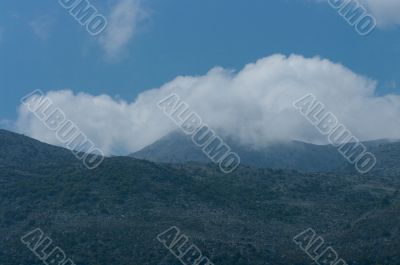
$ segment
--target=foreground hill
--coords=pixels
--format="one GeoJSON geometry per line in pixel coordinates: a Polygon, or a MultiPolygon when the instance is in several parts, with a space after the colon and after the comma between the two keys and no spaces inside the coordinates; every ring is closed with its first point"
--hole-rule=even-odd
{"type": "Polygon", "coordinates": [[[217,265],[256,264],[312,264],[311,259],[293,243],[292,237],[311,226],[350,264],[400,264],[400,179],[398,175],[371,175],[366,176],[313,173],[303,173],[287,170],[257,169],[242,167],[230,175],[220,173],[215,165],[189,164],[164,165],[125,157],[106,158],[99,168],[89,171],[63,149],[53,147],[19,135],[2,132],[0,139],[1,166],[0,177],[0,265],[43,264],[20,241],[21,236],[38,227],[53,239],[77,265],[96,264],[150,264],[169,265],[181,264],[156,239],[157,234],[172,226],[177,226],[217,265]],[[29,153],[33,160],[26,160],[25,153],[29,153]],[[30,161],[21,166],[16,165],[21,161],[30,161]],[[14,149],[19,151],[7,156],[14,149]]]}
{"type": "Polygon", "coordinates": [[[16,167],[20,169],[27,167],[28,168],[32,168],[32,166],[50,161],[63,161],[68,163],[74,161],[75,159],[69,150],[63,148],[57,147],[43,143],[25,136],[0,129],[0,167],[16,167]]]}

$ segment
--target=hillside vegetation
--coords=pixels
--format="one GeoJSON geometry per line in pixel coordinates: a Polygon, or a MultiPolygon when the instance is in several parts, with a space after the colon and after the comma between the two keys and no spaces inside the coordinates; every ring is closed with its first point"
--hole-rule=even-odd
{"type": "Polygon", "coordinates": [[[88,171],[68,150],[44,144],[24,136],[4,131],[0,131],[0,259],[1,265],[42,264],[20,241],[20,237],[39,226],[77,265],[117,264],[122,265],[174,265],[180,263],[155,237],[171,226],[178,226],[216,265],[311,264],[312,260],[293,243],[292,238],[310,226],[350,264],[374,265],[379,264],[395,265],[400,263],[400,179],[397,171],[400,154],[396,145],[381,152],[389,158],[379,161],[377,170],[369,175],[317,173],[303,173],[292,170],[254,168],[243,166],[230,175],[222,174],[214,164],[189,163],[168,165],[139,160],[129,157],[107,157],[98,169],[88,171]]]}

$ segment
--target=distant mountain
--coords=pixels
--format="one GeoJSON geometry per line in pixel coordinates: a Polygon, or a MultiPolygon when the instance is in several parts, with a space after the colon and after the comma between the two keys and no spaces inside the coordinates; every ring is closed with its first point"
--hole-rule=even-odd
{"type": "MultiPolygon", "coordinates": [[[[260,149],[256,149],[238,144],[232,141],[227,141],[233,151],[239,154],[242,164],[244,165],[262,168],[285,169],[291,169],[306,172],[355,172],[354,167],[350,166],[347,160],[340,154],[336,148],[330,145],[315,145],[297,141],[277,143],[272,143],[268,146],[260,149]]],[[[188,162],[211,163],[210,159],[204,154],[200,148],[193,144],[190,137],[180,133],[175,132],[166,136],[152,144],[135,153],[131,154],[131,156],[139,159],[143,159],[155,162],[168,163],[184,163],[188,162]]],[[[378,153],[381,159],[386,159],[386,149],[391,150],[395,155],[400,155],[400,142],[391,143],[384,140],[363,143],[372,151],[378,153]]]]}
{"type": "MultiPolygon", "coordinates": [[[[312,264],[310,258],[293,243],[292,238],[299,233],[311,227],[351,265],[400,264],[400,175],[386,175],[372,174],[363,176],[346,174],[304,173],[288,170],[259,169],[242,166],[233,173],[227,175],[220,172],[217,166],[193,163],[166,165],[125,157],[106,158],[96,170],[88,170],[67,150],[41,143],[21,135],[0,131],[0,236],[0,265],[43,264],[20,242],[20,237],[36,228],[41,228],[77,265],[100,264],[120,264],[179,265],[179,261],[156,240],[156,235],[172,226],[177,226],[217,265],[312,264]]],[[[396,167],[395,160],[399,158],[398,146],[381,150],[391,158],[381,163],[379,169],[392,170],[383,164],[390,161],[390,167],[396,167]]]]}

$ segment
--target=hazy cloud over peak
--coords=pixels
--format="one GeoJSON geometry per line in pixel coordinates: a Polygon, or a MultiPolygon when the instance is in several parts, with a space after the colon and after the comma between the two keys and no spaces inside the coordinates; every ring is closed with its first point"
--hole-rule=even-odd
{"type": "MultiPolygon", "coordinates": [[[[318,143],[326,143],[326,139],[293,107],[292,102],[311,92],[345,125],[361,140],[368,140],[386,138],[400,138],[400,96],[396,95],[375,96],[376,82],[355,73],[343,66],[321,58],[306,58],[294,55],[288,57],[281,55],[273,55],[247,65],[240,71],[234,72],[218,67],[213,69],[203,76],[194,76],[179,77],[158,88],[142,92],[133,103],[117,100],[105,95],[95,96],[83,93],[74,94],[70,91],[51,91],[47,94],[67,115],[73,121],[99,146],[107,153],[121,152],[126,153],[135,151],[151,143],[176,129],[176,125],[171,122],[157,106],[157,102],[174,92],[188,103],[191,109],[199,114],[210,127],[247,145],[264,146],[273,141],[284,141],[297,140],[318,143]]],[[[41,140],[58,145],[53,133],[44,127],[25,107],[21,105],[17,125],[20,131],[41,140]]]]}

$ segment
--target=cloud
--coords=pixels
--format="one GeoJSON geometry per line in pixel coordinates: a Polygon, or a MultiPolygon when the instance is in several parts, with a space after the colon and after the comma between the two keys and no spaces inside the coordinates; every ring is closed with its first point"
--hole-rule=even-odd
{"type": "Polygon", "coordinates": [[[43,16],[29,22],[29,26],[30,26],[33,32],[36,36],[42,40],[47,40],[51,31],[52,25],[53,27],[53,20],[46,16],[43,16]]]}
{"type": "Polygon", "coordinates": [[[378,26],[383,27],[392,26],[396,26],[400,25],[400,1],[396,0],[359,0],[359,2],[365,6],[375,17],[378,23],[378,26]]]}
{"type": "MultiPolygon", "coordinates": [[[[357,2],[365,8],[374,16],[377,21],[378,27],[383,28],[396,26],[400,25],[400,15],[399,17],[400,9],[400,0],[351,0],[357,2]]],[[[328,0],[314,0],[325,4],[328,0]]],[[[344,1],[348,2],[349,0],[344,1]]]]}
{"type": "Polygon", "coordinates": [[[108,21],[108,25],[105,32],[100,38],[100,43],[105,53],[107,58],[113,60],[118,59],[121,54],[128,43],[134,39],[137,29],[138,24],[141,20],[145,14],[140,4],[140,0],[119,0],[115,6],[112,9],[111,13],[107,17],[108,21]]]}
{"type": "MultiPolygon", "coordinates": [[[[225,137],[230,137],[246,145],[265,146],[274,141],[284,141],[297,140],[315,143],[326,143],[326,137],[321,135],[293,106],[292,102],[309,93],[313,93],[353,134],[362,140],[383,139],[400,139],[400,96],[396,95],[375,96],[376,82],[365,77],[358,75],[341,65],[318,57],[310,58],[294,55],[287,57],[280,55],[273,55],[247,65],[238,72],[229,71],[219,67],[213,69],[203,76],[180,76],[158,88],[142,92],[133,103],[117,100],[105,95],[95,96],[83,93],[74,94],[70,91],[51,91],[47,94],[67,115],[74,122],[99,146],[108,154],[117,152],[128,153],[138,150],[173,131],[177,128],[156,105],[158,101],[174,92],[189,104],[190,108],[199,114],[205,123],[225,137]]],[[[17,126],[21,132],[48,143],[58,144],[53,133],[44,127],[25,107],[20,106],[17,126]]]]}

